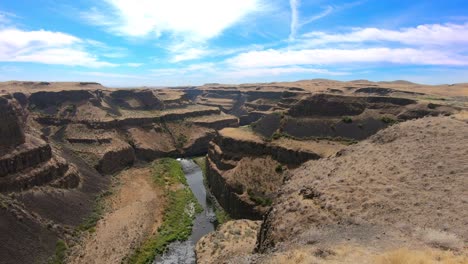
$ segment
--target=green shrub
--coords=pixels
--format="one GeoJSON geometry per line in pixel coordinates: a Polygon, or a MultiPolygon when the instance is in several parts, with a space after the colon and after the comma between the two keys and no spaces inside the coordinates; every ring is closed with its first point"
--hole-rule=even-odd
{"type": "Polygon", "coordinates": [[[392,118],[387,116],[383,116],[382,118],[381,116],[381,121],[388,124],[393,124],[397,122],[396,120],[392,118]]]}
{"type": "Polygon", "coordinates": [[[276,132],[270,137],[274,140],[276,140],[282,137],[282,134],[277,132],[276,132]]]}
{"type": "Polygon", "coordinates": [[[228,213],[219,206],[217,206],[214,211],[215,211],[216,220],[218,225],[220,225],[229,221],[231,218],[228,213]]]}
{"type": "Polygon", "coordinates": [[[163,158],[153,163],[153,178],[155,183],[165,189],[167,199],[167,203],[163,218],[163,224],[158,228],[158,233],[143,243],[129,259],[128,263],[152,263],[156,255],[164,253],[170,243],[174,241],[181,241],[185,240],[190,236],[192,229],[193,221],[197,213],[203,210],[199,204],[188,186],[186,179],[181,166],[177,160],[169,158],[163,158]],[[174,189],[170,186],[182,184],[186,187],[174,189]]]}
{"type": "Polygon", "coordinates": [[[176,139],[176,147],[179,148],[183,148],[186,143],[187,143],[188,139],[186,135],[182,134],[180,134],[176,139]]]}
{"type": "Polygon", "coordinates": [[[59,239],[56,243],[55,253],[53,257],[48,263],[51,264],[61,264],[65,263],[66,252],[68,248],[65,242],[64,241],[59,239]]]}
{"type": "Polygon", "coordinates": [[[283,171],[283,166],[280,164],[278,164],[275,168],[275,172],[280,173],[284,172],[283,171]]]}
{"type": "Polygon", "coordinates": [[[272,205],[272,201],[270,198],[261,196],[261,195],[256,194],[253,190],[249,189],[248,188],[247,192],[249,196],[250,200],[251,200],[257,204],[259,205],[266,206],[270,206],[272,205]]]}
{"type": "Polygon", "coordinates": [[[348,116],[344,116],[343,118],[342,116],[342,122],[347,123],[352,123],[353,122],[352,118],[348,116]]]}

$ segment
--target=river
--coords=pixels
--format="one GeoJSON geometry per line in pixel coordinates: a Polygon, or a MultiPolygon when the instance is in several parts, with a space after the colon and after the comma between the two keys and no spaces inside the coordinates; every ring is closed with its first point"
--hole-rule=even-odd
{"type": "Polygon", "coordinates": [[[197,215],[193,223],[192,233],[188,240],[181,242],[177,241],[170,244],[167,251],[161,256],[156,257],[153,263],[164,264],[192,264],[196,263],[195,253],[194,251],[195,245],[199,239],[208,233],[215,230],[215,214],[209,197],[203,182],[203,174],[201,168],[191,160],[187,159],[180,159],[179,161],[181,164],[187,180],[188,184],[199,203],[204,211],[197,215]]]}

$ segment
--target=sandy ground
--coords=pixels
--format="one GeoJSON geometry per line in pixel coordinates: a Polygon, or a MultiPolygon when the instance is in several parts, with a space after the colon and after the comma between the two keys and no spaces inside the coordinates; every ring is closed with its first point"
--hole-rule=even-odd
{"type": "Polygon", "coordinates": [[[68,263],[121,263],[129,253],[131,253],[148,235],[155,232],[162,222],[162,213],[164,206],[164,200],[163,191],[158,189],[152,182],[151,177],[151,170],[148,168],[133,168],[122,172],[119,176],[120,182],[120,187],[106,201],[109,210],[96,226],[95,232],[87,235],[79,246],[72,253],[68,263]]]}

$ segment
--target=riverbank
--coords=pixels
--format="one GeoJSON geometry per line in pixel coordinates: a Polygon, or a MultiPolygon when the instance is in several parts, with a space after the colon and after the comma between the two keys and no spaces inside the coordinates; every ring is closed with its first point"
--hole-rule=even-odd
{"type": "Polygon", "coordinates": [[[133,168],[123,171],[117,177],[119,183],[111,195],[108,196],[102,203],[105,208],[105,212],[101,219],[97,222],[96,226],[83,234],[83,238],[80,244],[71,249],[70,255],[68,259],[68,263],[76,264],[81,263],[120,263],[144,241],[152,234],[155,234],[163,222],[163,211],[165,207],[166,201],[164,190],[161,186],[154,184],[153,177],[153,170],[149,167],[143,168],[133,168]]]}
{"type": "Polygon", "coordinates": [[[128,262],[133,264],[148,263],[152,262],[156,256],[165,252],[170,243],[176,241],[185,241],[191,235],[193,222],[196,216],[202,209],[190,188],[181,165],[178,161],[170,158],[163,158],[152,163],[152,173],[153,179],[157,186],[164,189],[164,194],[167,200],[167,202],[164,213],[162,225],[158,228],[158,232],[154,234],[141,245],[130,258],[128,262]]]}

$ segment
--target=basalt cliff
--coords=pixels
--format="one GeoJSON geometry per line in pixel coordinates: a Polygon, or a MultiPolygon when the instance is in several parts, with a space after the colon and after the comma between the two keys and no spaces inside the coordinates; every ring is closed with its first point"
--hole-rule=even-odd
{"type": "Polygon", "coordinates": [[[240,219],[221,227],[197,246],[198,263],[217,263],[216,259],[234,263],[290,263],[281,260],[297,258],[297,263],[314,263],[344,256],[372,262],[373,257],[398,245],[447,247],[461,254],[464,249],[467,204],[464,195],[468,169],[463,159],[467,154],[467,86],[457,85],[436,87],[396,82],[377,83],[365,81],[339,82],[324,80],[299,81],[301,82],[234,85],[213,84],[195,87],[112,89],[93,83],[6,82],[0,84],[0,231],[1,235],[0,258],[4,263],[47,263],[54,252],[58,240],[70,245],[77,242],[76,231],[93,212],[96,198],[110,188],[112,175],[132,166],[141,166],[158,158],[206,156],[206,183],[218,203],[232,218],[240,219]],[[231,229],[239,230],[222,240],[228,252],[215,258],[206,247],[215,244],[220,235],[229,233],[231,229]],[[428,235],[452,236],[451,245],[430,244],[428,235]],[[233,246],[234,241],[245,241],[245,247],[233,246]],[[362,256],[353,255],[354,247],[363,251],[362,256]],[[377,244],[378,251],[368,245],[377,244]]]}

